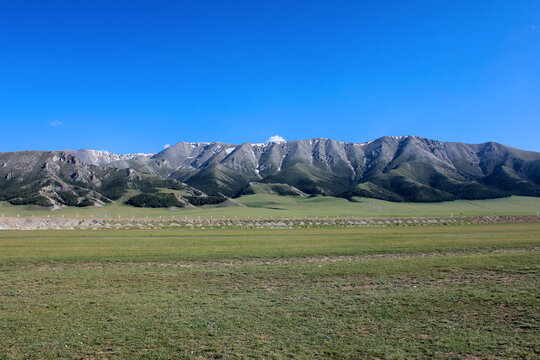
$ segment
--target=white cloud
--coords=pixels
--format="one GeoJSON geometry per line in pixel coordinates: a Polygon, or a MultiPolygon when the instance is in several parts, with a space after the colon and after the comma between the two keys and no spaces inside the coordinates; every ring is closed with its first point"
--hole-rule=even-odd
{"type": "Polygon", "coordinates": [[[530,25],[529,28],[533,30],[536,30],[537,27],[534,25],[530,25]]]}
{"type": "Polygon", "coordinates": [[[163,149],[165,149],[171,146],[170,144],[165,144],[164,146],[163,144],[163,149]]]}
{"type": "Polygon", "coordinates": [[[273,135],[275,136],[271,136],[266,142],[267,143],[277,143],[286,142],[286,140],[282,137],[278,135],[273,135]]]}
{"type": "Polygon", "coordinates": [[[65,125],[60,121],[58,120],[54,120],[50,122],[49,121],[49,126],[56,127],[65,125]]]}

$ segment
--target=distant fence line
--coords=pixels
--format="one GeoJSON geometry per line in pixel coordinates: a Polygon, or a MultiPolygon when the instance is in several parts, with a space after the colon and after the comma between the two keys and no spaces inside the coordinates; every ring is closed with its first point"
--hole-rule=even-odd
{"type": "MultiPolygon", "coordinates": [[[[130,216],[114,215],[105,214],[101,217],[92,215],[86,216],[79,216],[78,214],[66,217],[65,214],[54,216],[35,216],[35,214],[24,216],[17,214],[16,218],[59,219],[59,218],[78,219],[106,219],[111,220],[115,219],[126,220],[175,220],[180,221],[204,219],[216,220],[250,220],[254,221],[261,220],[273,220],[277,219],[288,220],[323,220],[327,219],[331,220],[354,219],[383,218],[389,218],[393,219],[404,218],[430,218],[430,216],[420,216],[416,215],[406,216],[390,216],[386,215],[376,216],[362,216],[358,215],[342,216],[327,216],[329,215],[315,216],[270,216],[266,217],[260,216],[256,217],[246,216],[236,216],[232,217],[220,216],[199,216],[195,217],[185,216],[150,216],[146,215],[139,217],[134,215],[130,216]]],[[[454,216],[454,213],[449,213],[449,218],[491,217],[524,216],[535,216],[533,215],[487,215],[483,216],[479,215],[458,215],[454,216]]],[[[16,216],[9,217],[2,213],[1,218],[14,218],[16,216]]],[[[446,216],[434,216],[431,218],[446,218],[446,216]]],[[[540,212],[536,211],[536,217],[540,217],[540,212]]]]}
{"type": "Polygon", "coordinates": [[[180,228],[237,228],[282,229],[324,227],[398,227],[433,225],[460,225],[475,224],[540,222],[540,217],[534,216],[455,216],[453,217],[327,217],[300,218],[296,217],[288,218],[247,218],[207,218],[202,217],[192,218],[187,217],[181,218],[76,218],[71,217],[57,218],[48,218],[28,217],[24,218],[6,217],[0,219],[0,229],[7,229],[28,230],[51,229],[153,229],[180,228]]]}

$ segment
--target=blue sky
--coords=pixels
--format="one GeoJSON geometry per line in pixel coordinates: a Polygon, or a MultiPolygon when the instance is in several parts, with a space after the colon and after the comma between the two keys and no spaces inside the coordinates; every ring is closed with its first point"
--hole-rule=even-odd
{"type": "Polygon", "coordinates": [[[384,135],[417,135],[444,141],[480,142],[491,141],[540,152],[540,1],[530,1],[218,1],[52,1],[0,0],[0,151],[93,148],[121,153],[161,151],[163,145],[184,141],[263,142],[273,134],[289,140],[324,137],[361,143],[384,135]]]}

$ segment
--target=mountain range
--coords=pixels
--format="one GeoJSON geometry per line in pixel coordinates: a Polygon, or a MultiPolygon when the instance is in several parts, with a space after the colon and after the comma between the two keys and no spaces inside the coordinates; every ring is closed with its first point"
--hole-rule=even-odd
{"type": "Polygon", "coordinates": [[[353,199],[358,196],[394,201],[430,202],[463,199],[487,199],[513,195],[540,196],[540,153],[521,150],[493,142],[474,144],[442,142],[414,136],[387,136],[365,143],[342,142],[325,138],[280,142],[232,144],[218,142],[204,143],[180,142],[155,154],[120,155],[96,150],[32,151],[0,153],[0,200],[6,200],[14,204],[28,204],[47,206],[75,205],[79,206],[98,205],[132,194],[138,199],[127,202],[137,206],[189,206],[215,203],[255,192],[262,186],[277,194],[296,196],[323,195],[353,199]]]}

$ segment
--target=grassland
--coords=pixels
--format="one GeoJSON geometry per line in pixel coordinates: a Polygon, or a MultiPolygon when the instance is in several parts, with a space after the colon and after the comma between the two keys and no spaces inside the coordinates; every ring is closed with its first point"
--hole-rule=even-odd
{"type": "Polygon", "coordinates": [[[28,359],[95,358],[293,359],[430,358],[539,358],[540,302],[539,296],[540,223],[454,226],[438,225],[406,228],[254,230],[72,231],[0,231],[0,358],[28,359]]]}
{"type": "Polygon", "coordinates": [[[243,196],[236,200],[244,206],[208,206],[173,210],[161,209],[136,208],[123,204],[122,200],[100,207],[77,208],[73,207],[52,211],[29,206],[13,206],[6,202],[0,202],[0,212],[6,216],[37,217],[47,216],[56,217],[66,216],[97,217],[157,217],[210,217],[245,218],[249,216],[254,217],[303,217],[328,216],[332,217],[359,216],[367,217],[388,216],[448,216],[452,214],[456,216],[497,215],[536,215],[540,208],[540,198],[514,196],[509,198],[471,201],[464,200],[436,203],[398,203],[366,198],[355,198],[351,201],[340,198],[318,196],[309,198],[286,196],[280,196],[272,194],[256,194],[243,196]]]}

